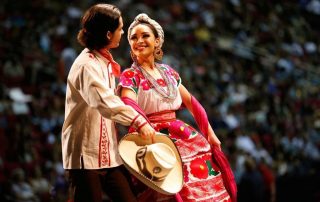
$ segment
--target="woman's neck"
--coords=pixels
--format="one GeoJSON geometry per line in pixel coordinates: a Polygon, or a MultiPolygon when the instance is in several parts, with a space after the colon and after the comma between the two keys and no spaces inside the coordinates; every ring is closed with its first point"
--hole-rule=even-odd
{"type": "Polygon", "coordinates": [[[155,62],[153,57],[149,57],[151,58],[137,58],[138,65],[142,68],[146,70],[153,70],[155,66],[155,62]]]}

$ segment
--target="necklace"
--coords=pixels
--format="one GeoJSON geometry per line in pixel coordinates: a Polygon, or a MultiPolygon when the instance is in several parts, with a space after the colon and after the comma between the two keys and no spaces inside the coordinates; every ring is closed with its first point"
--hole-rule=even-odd
{"type": "Polygon", "coordinates": [[[171,102],[176,98],[177,94],[177,90],[174,85],[173,82],[171,82],[169,77],[160,66],[161,65],[156,64],[155,67],[159,72],[161,76],[165,81],[165,82],[167,85],[167,90],[165,90],[165,87],[160,86],[157,81],[151,74],[141,67],[134,63],[134,64],[142,73],[145,78],[151,83],[154,88],[156,93],[162,97],[162,101],[163,100],[166,102],[171,102]]]}

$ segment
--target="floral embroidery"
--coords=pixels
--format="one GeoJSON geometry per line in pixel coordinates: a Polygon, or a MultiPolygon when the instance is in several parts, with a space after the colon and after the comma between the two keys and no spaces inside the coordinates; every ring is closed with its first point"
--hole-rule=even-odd
{"type": "Polygon", "coordinates": [[[169,67],[168,66],[167,73],[173,77],[175,82],[176,82],[176,83],[178,87],[181,82],[181,79],[178,73],[173,69],[169,67]]]}
{"type": "Polygon", "coordinates": [[[160,64],[160,68],[166,71],[167,71],[167,68],[164,66],[160,64]]]}
{"type": "Polygon", "coordinates": [[[134,72],[132,70],[127,70],[129,71],[126,71],[122,74],[127,78],[132,78],[134,76],[134,72]]]}
{"type": "MultiPolygon", "coordinates": [[[[123,72],[120,79],[120,84],[118,85],[122,85],[131,89],[137,93],[138,93],[138,89],[140,85],[141,86],[143,90],[149,90],[154,87],[144,78],[143,73],[138,70],[133,68],[129,68],[123,72]]],[[[160,68],[164,69],[165,73],[169,75],[171,80],[176,84],[179,85],[181,78],[180,80],[179,74],[168,66],[162,64],[160,68]]],[[[161,86],[164,87],[167,85],[164,79],[157,79],[157,83],[161,86]]]]}
{"type": "Polygon", "coordinates": [[[200,158],[195,158],[197,159],[192,160],[190,164],[191,172],[192,175],[198,178],[202,179],[206,179],[208,176],[208,168],[206,163],[204,159],[200,158]]]}
{"type": "Polygon", "coordinates": [[[206,162],[209,172],[209,175],[212,176],[213,175],[214,176],[218,175],[219,171],[218,173],[215,168],[215,167],[217,167],[212,165],[210,160],[206,160],[205,162],[206,162]]]}
{"type": "Polygon", "coordinates": [[[142,85],[143,90],[149,90],[150,88],[149,82],[146,80],[145,80],[141,82],[141,87],[142,85]]]}
{"type": "Polygon", "coordinates": [[[166,85],[165,81],[162,79],[157,79],[157,82],[160,86],[165,87],[166,85]]]}
{"type": "Polygon", "coordinates": [[[104,167],[102,166],[110,165],[110,158],[108,154],[109,154],[109,144],[105,119],[101,117],[101,123],[100,128],[101,126],[100,135],[100,142],[99,149],[100,155],[99,153],[100,159],[99,166],[104,167]]]}
{"type": "Polygon", "coordinates": [[[171,70],[170,72],[172,76],[174,76],[175,79],[178,80],[180,79],[179,74],[175,71],[171,70]]]}
{"type": "Polygon", "coordinates": [[[191,138],[197,135],[198,133],[193,127],[187,124],[185,124],[191,132],[190,136],[188,137],[191,138]]]}
{"type": "Polygon", "coordinates": [[[168,129],[170,124],[168,122],[164,122],[164,123],[153,124],[153,126],[155,130],[165,134],[169,135],[169,133],[168,129]]]}
{"type": "Polygon", "coordinates": [[[184,182],[188,182],[189,180],[189,176],[188,175],[189,173],[187,169],[189,168],[187,166],[183,166],[183,172],[184,182]]]}
{"type": "Polygon", "coordinates": [[[178,120],[171,122],[169,129],[170,134],[172,134],[172,137],[175,138],[188,139],[192,133],[192,131],[188,126],[188,125],[183,122],[179,120],[178,120]]]}
{"type": "Polygon", "coordinates": [[[126,69],[122,74],[120,78],[120,84],[118,85],[123,85],[121,86],[126,87],[132,90],[136,93],[138,92],[138,87],[137,82],[138,84],[140,80],[133,69],[126,69]]]}
{"type": "Polygon", "coordinates": [[[127,87],[128,86],[132,86],[133,82],[132,83],[132,79],[127,78],[123,78],[122,81],[121,80],[123,86],[127,87]]]}
{"type": "Polygon", "coordinates": [[[136,71],[137,76],[141,79],[145,79],[144,78],[143,74],[139,71],[136,71]]]}

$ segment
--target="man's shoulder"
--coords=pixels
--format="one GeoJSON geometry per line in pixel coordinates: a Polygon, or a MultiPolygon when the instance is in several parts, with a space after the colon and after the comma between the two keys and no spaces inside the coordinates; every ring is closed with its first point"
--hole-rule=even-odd
{"type": "Polygon", "coordinates": [[[98,60],[95,54],[93,54],[95,53],[89,50],[90,49],[85,48],[78,56],[75,60],[75,64],[79,65],[77,66],[82,66],[84,64],[90,65],[91,63],[91,66],[95,66],[95,65],[98,61],[98,60]]]}

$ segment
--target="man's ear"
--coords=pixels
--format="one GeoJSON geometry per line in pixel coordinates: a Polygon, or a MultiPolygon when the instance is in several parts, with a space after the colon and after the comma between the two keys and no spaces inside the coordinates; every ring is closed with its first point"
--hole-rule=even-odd
{"type": "Polygon", "coordinates": [[[107,33],[107,37],[109,41],[112,37],[112,34],[109,30],[107,33]]]}

